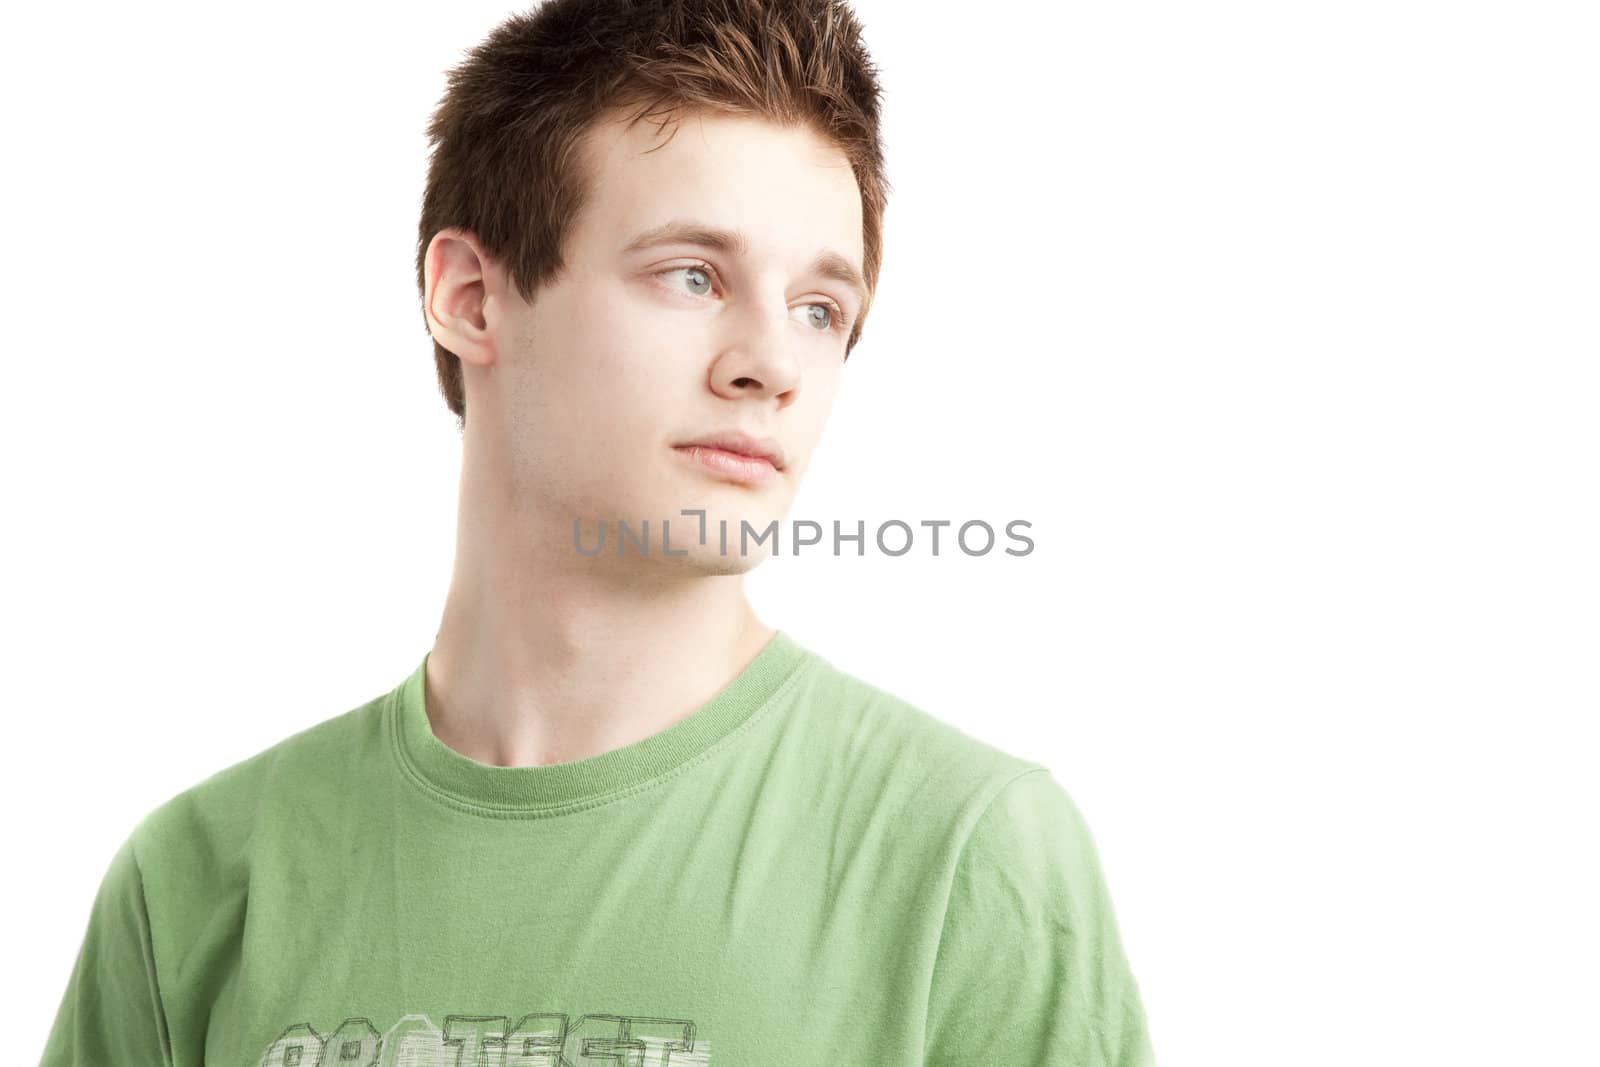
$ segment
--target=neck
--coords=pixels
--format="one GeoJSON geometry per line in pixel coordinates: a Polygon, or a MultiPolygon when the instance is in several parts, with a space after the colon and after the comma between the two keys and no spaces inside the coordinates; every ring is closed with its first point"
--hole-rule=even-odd
{"type": "Polygon", "coordinates": [[[643,739],[676,723],[710,700],[754,658],[775,632],[757,617],[746,598],[742,574],[708,574],[662,567],[657,559],[576,567],[568,554],[538,550],[526,538],[494,536],[506,525],[463,522],[459,528],[457,557],[441,623],[425,672],[425,706],[434,733],[444,744],[481,763],[505,767],[537,766],[588,758],[643,739]]]}

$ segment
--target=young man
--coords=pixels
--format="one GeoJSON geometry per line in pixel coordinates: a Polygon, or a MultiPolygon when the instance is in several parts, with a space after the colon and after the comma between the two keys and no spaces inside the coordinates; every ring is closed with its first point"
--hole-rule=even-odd
{"type": "Polygon", "coordinates": [[[419,235],[418,278],[442,389],[465,434],[456,561],[438,637],[415,670],[388,693],[218,773],[147,814],[111,862],[43,1059],[45,1066],[565,1064],[1142,1065],[1152,1060],[1143,1014],[1088,828],[1045,766],[1000,751],[842,671],[752,614],[742,577],[759,559],[737,536],[785,516],[821,432],[877,285],[885,196],[876,77],[852,14],[831,0],[556,0],[499,26],[455,72],[429,130],[434,146],[419,235]],[[616,542],[623,521],[649,540],[616,542]]]}

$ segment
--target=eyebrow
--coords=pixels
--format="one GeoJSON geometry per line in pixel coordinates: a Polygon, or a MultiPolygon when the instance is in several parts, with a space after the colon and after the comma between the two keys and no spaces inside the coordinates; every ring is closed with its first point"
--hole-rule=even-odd
{"type": "MultiPolygon", "coordinates": [[[[624,246],[624,255],[662,244],[684,244],[700,246],[724,253],[743,256],[749,252],[749,242],[741,231],[724,229],[693,221],[671,221],[639,233],[624,246]]],[[[835,251],[825,250],[810,264],[810,273],[844,283],[854,290],[860,303],[864,308],[868,297],[867,287],[861,274],[847,258],[835,251]]]]}

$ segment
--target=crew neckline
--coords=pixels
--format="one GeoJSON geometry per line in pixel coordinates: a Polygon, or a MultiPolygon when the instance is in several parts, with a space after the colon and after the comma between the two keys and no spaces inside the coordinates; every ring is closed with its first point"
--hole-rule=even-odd
{"type": "Polygon", "coordinates": [[[683,769],[753,723],[793,682],[813,656],[783,630],[777,630],[753,659],[707,702],[675,724],[635,742],[591,757],[540,766],[504,767],[479,762],[446,745],[433,732],[424,703],[424,682],[429,651],[411,674],[391,694],[389,719],[395,755],[403,772],[436,799],[482,813],[514,818],[563,814],[619,798],[683,769]]]}

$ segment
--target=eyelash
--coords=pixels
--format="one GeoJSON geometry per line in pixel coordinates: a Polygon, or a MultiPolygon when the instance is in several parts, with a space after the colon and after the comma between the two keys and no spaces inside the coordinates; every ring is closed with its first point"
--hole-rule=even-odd
{"type": "MultiPolygon", "coordinates": [[[[807,306],[815,305],[829,308],[832,322],[829,332],[836,333],[847,333],[852,325],[848,317],[837,303],[831,300],[811,301],[807,306]]],[[[696,270],[706,274],[715,281],[718,276],[714,267],[702,261],[683,264],[655,272],[656,277],[684,270],[696,270]]],[[[693,298],[696,294],[682,293],[693,298]]]]}

